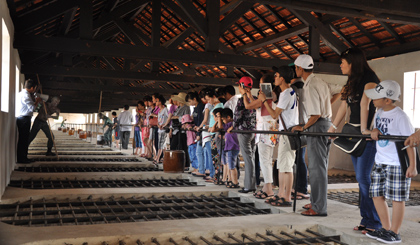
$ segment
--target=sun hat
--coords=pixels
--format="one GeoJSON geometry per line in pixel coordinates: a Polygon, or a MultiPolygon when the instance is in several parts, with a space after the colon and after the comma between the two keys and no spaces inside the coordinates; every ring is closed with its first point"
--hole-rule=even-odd
{"type": "Polygon", "coordinates": [[[188,104],[185,99],[186,99],[187,94],[185,92],[181,92],[177,95],[174,95],[172,98],[172,100],[185,104],[188,104]]]}

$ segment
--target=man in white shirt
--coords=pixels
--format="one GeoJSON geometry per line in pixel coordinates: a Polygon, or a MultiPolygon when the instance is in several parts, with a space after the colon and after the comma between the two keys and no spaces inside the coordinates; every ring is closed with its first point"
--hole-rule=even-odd
{"type": "Polygon", "coordinates": [[[18,94],[16,98],[16,118],[17,126],[19,135],[17,149],[17,163],[27,164],[34,161],[27,158],[28,152],[29,140],[31,121],[32,116],[34,111],[38,104],[42,100],[39,97],[33,100],[32,95],[36,90],[38,84],[34,81],[30,79],[25,81],[25,88],[20,92],[18,94]]]}
{"type": "Polygon", "coordinates": [[[235,95],[236,93],[234,88],[232,85],[228,85],[224,88],[225,90],[225,99],[227,100],[224,105],[224,108],[228,108],[232,110],[233,113],[235,113],[235,111],[237,103],[239,97],[235,95]]]}
{"type": "MultiPolygon", "coordinates": [[[[323,132],[327,132],[331,124],[332,109],[331,108],[331,93],[329,87],[324,81],[313,74],[314,63],[312,57],[308,55],[300,55],[294,62],[297,77],[301,77],[305,83],[303,88],[304,94],[304,98],[303,102],[308,119],[304,126],[296,126],[291,131],[296,131],[323,132]]],[[[315,137],[308,137],[307,142],[308,157],[309,161],[308,167],[309,173],[309,178],[311,189],[311,203],[304,206],[307,211],[301,213],[302,215],[309,216],[327,216],[327,196],[328,174],[328,162],[330,146],[330,140],[324,136],[319,136],[315,137]]]]}
{"type": "Polygon", "coordinates": [[[124,149],[128,149],[128,147],[129,139],[132,127],[133,117],[129,110],[129,106],[128,105],[124,105],[124,111],[118,116],[118,120],[120,125],[120,129],[122,137],[122,148],[124,149]]]}

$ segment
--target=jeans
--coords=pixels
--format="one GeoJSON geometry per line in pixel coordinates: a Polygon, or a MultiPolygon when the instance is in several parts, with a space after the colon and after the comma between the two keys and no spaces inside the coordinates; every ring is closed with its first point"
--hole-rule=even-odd
{"type": "Polygon", "coordinates": [[[198,167],[198,161],[196,152],[197,150],[197,144],[192,144],[188,146],[188,152],[191,163],[191,167],[195,169],[199,168],[198,167]]]}
{"type": "Polygon", "coordinates": [[[296,151],[296,164],[300,164],[295,166],[298,168],[296,170],[296,186],[295,190],[300,193],[307,194],[308,176],[307,172],[307,168],[305,160],[305,157],[306,147],[302,148],[301,147],[301,152],[300,156],[297,155],[299,151],[296,151]],[[298,163],[298,158],[300,158],[300,160],[298,163]]]}
{"type": "Polygon", "coordinates": [[[213,163],[211,151],[211,142],[209,141],[207,142],[206,142],[203,148],[204,159],[206,168],[207,169],[210,171],[210,177],[213,178],[215,174],[215,169],[213,163]]]}
{"type": "Polygon", "coordinates": [[[351,156],[354,168],[356,174],[356,178],[359,184],[360,206],[360,214],[362,217],[360,224],[368,228],[377,229],[381,229],[382,225],[374,205],[373,200],[369,196],[369,190],[371,182],[371,173],[374,163],[376,151],[376,145],[375,141],[367,141],[365,149],[362,155],[358,157],[351,156]]]}
{"type": "Polygon", "coordinates": [[[30,130],[31,124],[31,116],[26,116],[22,117],[18,117],[16,121],[17,122],[18,134],[17,157],[17,161],[19,162],[23,162],[27,160],[29,141],[30,130]]]}
{"type": "Polygon", "coordinates": [[[136,148],[142,148],[142,144],[141,139],[140,131],[134,131],[135,145],[136,148]]]}
{"type": "Polygon", "coordinates": [[[198,163],[198,167],[199,173],[204,174],[205,174],[205,170],[206,166],[205,167],[204,153],[201,140],[200,142],[199,140],[196,145],[196,155],[198,163]]]}

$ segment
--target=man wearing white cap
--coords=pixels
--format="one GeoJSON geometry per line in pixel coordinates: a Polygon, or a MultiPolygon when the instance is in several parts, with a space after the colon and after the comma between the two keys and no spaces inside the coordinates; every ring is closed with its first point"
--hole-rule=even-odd
{"type": "MultiPolygon", "coordinates": [[[[303,102],[307,116],[307,123],[303,126],[296,126],[291,131],[305,131],[323,133],[327,132],[331,124],[331,120],[332,112],[330,99],[331,95],[329,87],[324,81],[313,74],[314,63],[311,56],[305,54],[298,56],[294,63],[297,77],[301,77],[305,83],[303,88],[304,94],[303,102]]],[[[301,215],[310,216],[327,216],[327,196],[328,174],[328,162],[330,146],[330,140],[325,136],[319,136],[317,137],[308,137],[307,144],[308,157],[309,161],[308,167],[309,175],[309,180],[311,188],[311,195],[310,197],[311,203],[304,206],[307,210],[301,215]]]]}

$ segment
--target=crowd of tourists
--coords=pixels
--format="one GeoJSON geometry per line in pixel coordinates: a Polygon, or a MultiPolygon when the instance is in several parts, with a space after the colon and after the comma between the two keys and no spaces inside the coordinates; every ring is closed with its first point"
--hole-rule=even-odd
{"type": "Polygon", "coordinates": [[[265,74],[260,80],[260,84],[272,84],[273,90],[268,94],[261,90],[256,94],[252,95],[253,78],[245,76],[238,80],[238,94],[232,84],[221,88],[207,87],[198,92],[179,93],[167,98],[158,93],[145,97],[137,103],[136,114],[134,118],[127,104],[120,115],[112,114],[113,121],[101,114],[107,128],[106,141],[111,143],[111,133],[113,129],[117,147],[121,137],[123,150],[128,148],[130,133],[134,121],[134,154],[150,159],[156,164],[162,163],[165,150],[184,150],[186,157],[186,166],[192,175],[203,178],[208,182],[234,189],[238,188],[240,193],[253,193],[254,197],[274,206],[291,207],[293,199],[309,199],[309,203],[303,206],[305,216],[327,216],[328,159],[332,138],[325,136],[307,137],[307,144],[297,151],[287,135],[275,134],[272,131],[282,131],[324,133],[337,133],[338,126],[349,113],[348,124],[358,130],[360,134],[370,135],[371,139],[366,140],[358,154],[352,153],[351,157],[359,186],[361,222],[354,229],[382,242],[391,243],[401,242],[399,231],[403,219],[405,202],[409,197],[411,178],[417,175],[415,156],[415,147],[419,144],[420,132],[415,133],[408,117],[396,104],[401,94],[398,82],[388,80],[381,81],[368,64],[362,50],[351,48],[342,53],[340,66],[343,74],[348,76],[347,84],[341,88],[325,82],[313,73],[314,62],[311,56],[305,54],[298,56],[294,63],[288,66],[273,67],[274,74],[265,74]],[[379,135],[393,135],[410,136],[405,143],[409,162],[406,170],[401,167],[394,141],[380,139],[379,135]],[[243,187],[238,182],[240,155],[244,161],[243,187]],[[341,99],[341,104],[332,122],[332,103],[341,99]],[[386,199],[393,200],[392,222],[388,211],[386,199]],[[265,182],[258,191],[261,173],[265,182]],[[255,131],[271,131],[271,133],[251,133],[255,131]],[[304,162],[307,154],[308,163],[304,162]]]}

